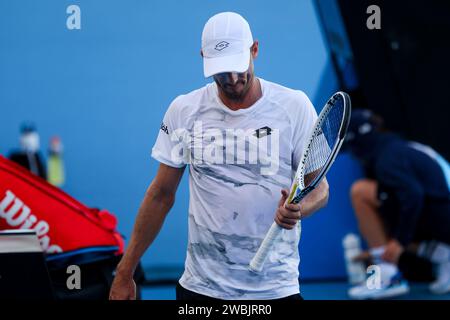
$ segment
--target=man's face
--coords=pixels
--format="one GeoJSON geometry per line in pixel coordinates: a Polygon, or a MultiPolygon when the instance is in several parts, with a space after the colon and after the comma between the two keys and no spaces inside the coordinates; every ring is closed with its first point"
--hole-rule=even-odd
{"type": "Polygon", "coordinates": [[[229,72],[217,74],[213,76],[214,79],[219,88],[226,97],[231,100],[238,101],[242,101],[246,95],[250,88],[253,80],[253,64],[251,60],[249,68],[246,72],[241,73],[233,72],[229,72]]]}

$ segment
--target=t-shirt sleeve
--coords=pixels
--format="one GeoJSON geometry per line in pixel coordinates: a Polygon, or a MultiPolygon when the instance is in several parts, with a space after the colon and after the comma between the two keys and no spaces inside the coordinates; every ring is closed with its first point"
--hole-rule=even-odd
{"type": "Polygon", "coordinates": [[[293,123],[293,144],[292,161],[293,169],[296,171],[302,156],[305,147],[308,142],[311,133],[318,116],[316,111],[312,103],[306,94],[302,91],[298,91],[298,102],[301,107],[297,107],[298,112],[296,113],[296,117],[292,119],[293,123]]]}
{"type": "Polygon", "coordinates": [[[186,155],[186,135],[182,133],[186,132],[181,122],[180,107],[180,99],[176,98],[171,104],[166,112],[162,122],[160,128],[156,141],[151,152],[151,156],[158,161],[171,167],[182,168],[187,164],[186,155]]]}

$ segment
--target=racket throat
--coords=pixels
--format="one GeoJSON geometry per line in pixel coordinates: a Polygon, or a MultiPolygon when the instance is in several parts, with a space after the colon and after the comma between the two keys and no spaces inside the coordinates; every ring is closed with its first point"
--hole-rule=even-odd
{"type": "Polygon", "coordinates": [[[310,185],[301,191],[297,196],[293,197],[292,201],[289,202],[291,203],[298,204],[305,196],[306,195],[310,192],[314,190],[315,188],[314,186],[310,185]]]}

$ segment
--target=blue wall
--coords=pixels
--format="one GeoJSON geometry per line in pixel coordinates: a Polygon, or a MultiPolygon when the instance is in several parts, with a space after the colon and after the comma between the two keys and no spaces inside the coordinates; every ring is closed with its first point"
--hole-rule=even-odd
{"type": "MultiPolygon", "coordinates": [[[[159,129],[159,124],[168,105],[175,96],[205,85],[200,54],[200,38],[203,25],[210,16],[221,11],[235,11],[241,13],[250,23],[255,38],[260,41],[260,54],[255,64],[257,74],[263,78],[306,91],[319,110],[327,98],[336,88],[336,80],[328,58],[327,50],[312,1],[306,0],[260,1],[214,1],[206,0],[174,1],[137,1],[99,0],[69,1],[1,0],[0,5],[0,104],[2,123],[0,127],[0,153],[5,154],[18,144],[18,128],[23,120],[31,120],[35,122],[41,135],[43,151],[47,148],[50,135],[60,135],[65,146],[67,181],[64,189],[78,199],[91,206],[107,208],[119,217],[121,233],[130,236],[137,210],[145,190],[155,174],[159,164],[150,157],[150,151],[159,129]],[[66,25],[66,9],[71,3],[81,7],[81,30],[67,30],[66,25]]],[[[347,196],[351,177],[358,174],[352,162],[344,156],[339,159],[329,176],[333,192],[329,208],[304,223],[301,251],[303,276],[308,278],[343,276],[344,272],[340,241],[344,233],[355,228],[347,196]]],[[[186,174],[177,195],[177,201],[159,236],[142,261],[146,266],[181,265],[184,261],[187,233],[187,207],[188,201],[187,178],[186,174]]]]}

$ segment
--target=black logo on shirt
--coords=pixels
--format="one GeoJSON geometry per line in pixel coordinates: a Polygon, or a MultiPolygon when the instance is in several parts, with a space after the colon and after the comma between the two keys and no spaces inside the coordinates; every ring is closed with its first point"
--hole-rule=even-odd
{"type": "Polygon", "coordinates": [[[255,130],[254,136],[256,136],[258,138],[262,138],[262,137],[271,135],[271,133],[272,129],[270,127],[266,126],[259,129],[255,130]]]}
{"type": "Polygon", "coordinates": [[[220,51],[228,47],[229,45],[229,43],[225,41],[220,41],[222,42],[217,43],[214,49],[218,51],[220,51]]]}
{"type": "Polygon", "coordinates": [[[164,122],[162,122],[160,128],[160,129],[168,135],[169,133],[167,125],[164,124],[164,122]]]}

